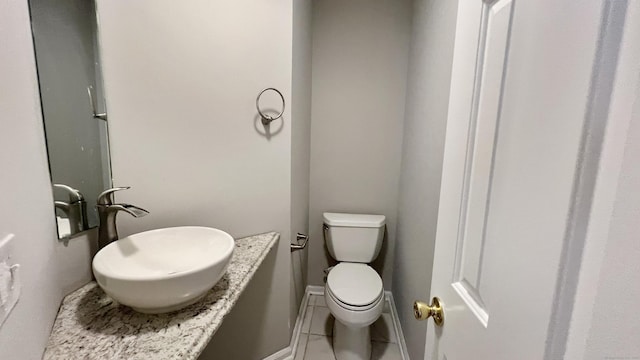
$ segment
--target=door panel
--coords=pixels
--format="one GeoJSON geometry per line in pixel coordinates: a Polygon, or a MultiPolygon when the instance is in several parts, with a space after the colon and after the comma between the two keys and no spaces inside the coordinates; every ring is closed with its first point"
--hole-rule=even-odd
{"type": "Polygon", "coordinates": [[[475,66],[474,85],[469,117],[469,126],[461,209],[458,233],[453,287],[478,319],[483,326],[487,327],[488,315],[481,293],[481,275],[486,233],[486,224],[491,186],[491,176],[497,137],[498,113],[504,73],[512,11],[512,0],[501,0],[488,3],[478,2],[480,8],[473,10],[480,13],[480,26],[475,66]]]}

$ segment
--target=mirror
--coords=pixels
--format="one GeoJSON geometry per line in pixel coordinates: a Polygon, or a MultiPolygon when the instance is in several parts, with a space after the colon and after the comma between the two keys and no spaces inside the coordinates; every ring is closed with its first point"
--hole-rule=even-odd
{"type": "Polygon", "coordinates": [[[93,0],[29,0],[42,109],[54,200],[53,206],[58,226],[58,238],[65,239],[99,224],[95,205],[98,194],[111,186],[110,164],[108,146],[108,138],[98,48],[95,4],[93,0]],[[93,107],[90,101],[88,88],[93,96],[93,107]]]}

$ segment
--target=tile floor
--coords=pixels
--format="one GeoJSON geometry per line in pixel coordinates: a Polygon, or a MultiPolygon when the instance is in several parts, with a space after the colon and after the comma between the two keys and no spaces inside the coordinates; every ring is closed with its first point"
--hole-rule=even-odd
{"type": "MultiPolygon", "coordinates": [[[[301,331],[294,360],[336,360],[332,348],[332,332],[334,319],[326,305],[323,295],[310,295],[305,317],[303,320],[301,331]]],[[[385,307],[382,315],[372,326],[371,332],[372,342],[372,360],[402,360],[394,328],[388,300],[385,299],[385,307]]]]}

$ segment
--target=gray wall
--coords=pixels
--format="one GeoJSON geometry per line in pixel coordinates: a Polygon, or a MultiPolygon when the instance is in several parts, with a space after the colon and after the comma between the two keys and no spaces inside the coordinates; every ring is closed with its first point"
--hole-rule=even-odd
{"type": "Polygon", "coordinates": [[[15,262],[21,265],[20,270],[22,286],[21,297],[13,311],[0,329],[0,352],[2,359],[41,359],[49,333],[62,298],[65,294],[90,280],[90,240],[95,243],[95,238],[86,235],[76,238],[65,244],[58,242],[53,214],[52,197],[38,93],[35,62],[26,1],[0,0],[0,80],[0,174],[0,186],[3,190],[0,194],[0,239],[10,233],[15,233],[13,255],[15,262]]]}
{"type": "Polygon", "coordinates": [[[457,2],[446,0],[417,0],[414,4],[413,32],[410,58],[403,148],[397,235],[393,279],[393,292],[411,359],[422,359],[424,355],[425,337],[428,322],[419,322],[414,319],[412,311],[412,302],[417,299],[428,301],[432,270],[445,133],[452,61],[457,2]]]}
{"type": "Polygon", "coordinates": [[[640,301],[640,262],[640,242],[637,237],[640,232],[640,169],[638,162],[640,158],[640,99],[640,90],[637,90],[634,118],[629,129],[617,192],[613,210],[607,242],[604,250],[595,299],[593,301],[593,313],[585,351],[586,359],[591,360],[613,358],[636,357],[640,356],[640,343],[637,338],[640,333],[640,320],[635,309],[640,301]],[[611,305],[615,298],[615,306],[611,305]]]}
{"type": "Polygon", "coordinates": [[[309,251],[308,281],[312,285],[323,285],[323,269],[334,263],[326,251],[322,231],[322,213],[327,211],[384,214],[387,218],[387,236],[380,256],[373,265],[381,274],[386,289],[391,288],[402,136],[411,17],[411,0],[320,0],[314,1],[313,14],[311,164],[309,225],[312,241],[309,251]]]}
{"type": "Polygon", "coordinates": [[[616,70],[613,87],[606,92],[611,97],[607,113],[608,120],[598,171],[587,234],[581,259],[579,279],[571,279],[577,284],[568,332],[568,343],[564,355],[566,359],[581,359],[592,360],[608,358],[632,358],[640,356],[640,344],[637,340],[640,332],[640,319],[637,315],[637,305],[640,301],[640,244],[638,237],[640,230],[640,168],[637,163],[640,158],[640,2],[617,3],[617,10],[626,9],[626,19],[624,23],[620,21],[611,24],[625,27],[616,70]]]}
{"type": "MultiPolygon", "coordinates": [[[[288,346],[290,337],[291,256],[290,252],[291,206],[291,125],[293,121],[290,108],[266,130],[261,123],[255,107],[256,96],[264,87],[275,87],[283,91],[287,104],[291,104],[292,68],[292,3],[255,0],[229,1],[196,0],[187,3],[170,0],[145,0],[133,2],[124,0],[98,0],[97,5],[105,88],[108,110],[114,185],[130,185],[132,189],[117,195],[117,200],[136,204],[149,210],[151,214],[138,220],[121,214],[118,219],[121,235],[167,226],[196,225],[218,227],[237,237],[269,231],[281,232],[281,240],[271,259],[265,262],[241,299],[204,352],[202,358],[243,359],[259,359],[288,346]],[[243,346],[237,346],[237,337],[243,337],[243,346]]],[[[279,97],[266,93],[261,105],[266,108],[280,108],[279,97]]]]}
{"type": "MultiPolygon", "coordinates": [[[[293,47],[292,80],[291,163],[291,231],[292,237],[298,232],[308,235],[309,225],[309,173],[311,110],[311,42],[312,0],[293,0],[293,47]]],[[[291,252],[292,279],[291,283],[292,291],[290,309],[291,324],[294,325],[307,283],[308,246],[306,249],[291,252]]]]}

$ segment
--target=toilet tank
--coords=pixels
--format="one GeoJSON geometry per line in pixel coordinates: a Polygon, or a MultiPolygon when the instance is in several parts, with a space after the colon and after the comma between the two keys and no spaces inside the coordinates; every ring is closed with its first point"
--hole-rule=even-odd
{"type": "Polygon", "coordinates": [[[385,225],[385,215],[379,215],[355,214],[339,213],[323,213],[325,242],[332,257],[336,260],[342,262],[347,262],[370,263],[378,256],[383,241],[385,225]]]}

